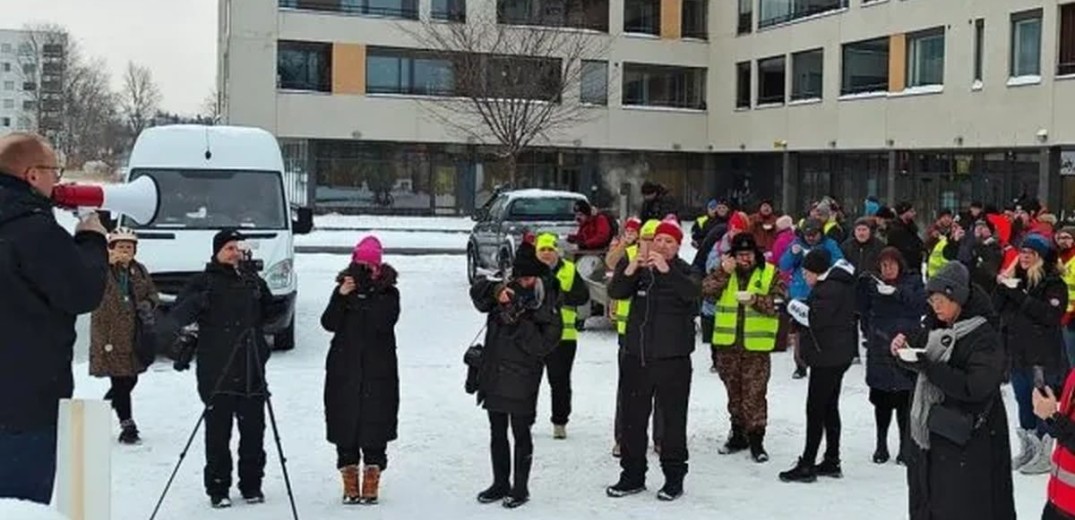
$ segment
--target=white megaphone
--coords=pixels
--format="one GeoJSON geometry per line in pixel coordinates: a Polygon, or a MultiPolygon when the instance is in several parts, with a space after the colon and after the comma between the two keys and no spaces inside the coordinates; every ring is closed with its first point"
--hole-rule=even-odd
{"type": "Polygon", "coordinates": [[[143,176],[129,183],[103,186],[67,184],[55,186],[51,199],[58,207],[76,210],[83,209],[104,210],[124,215],[144,226],[155,219],[159,208],[160,195],[157,183],[150,176],[143,176]]]}

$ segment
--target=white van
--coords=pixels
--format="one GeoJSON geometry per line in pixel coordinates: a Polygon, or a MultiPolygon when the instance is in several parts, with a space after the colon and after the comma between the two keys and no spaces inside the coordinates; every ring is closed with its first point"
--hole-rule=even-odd
{"type": "Polygon", "coordinates": [[[312,229],[312,212],[307,208],[292,210],[285,194],[283,176],[284,167],[278,142],[270,132],[254,128],[189,125],[174,125],[149,128],[140,134],[132,150],[126,175],[129,182],[143,176],[151,176],[157,183],[161,198],[157,217],[145,226],[124,218],[118,224],[137,229],[140,240],[138,258],[149,270],[162,298],[163,307],[167,308],[191,277],[202,271],[212,256],[212,236],[221,229],[238,228],[247,238],[254,262],[273,295],[274,305],[265,331],[273,337],[274,349],[288,350],[294,347],[294,323],[297,281],[294,271],[293,234],[306,234],[312,229]]]}

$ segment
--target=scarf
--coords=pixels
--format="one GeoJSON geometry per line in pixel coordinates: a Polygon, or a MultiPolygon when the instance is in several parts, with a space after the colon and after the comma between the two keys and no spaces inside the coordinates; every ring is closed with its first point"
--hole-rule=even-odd
{"type": "MultiPolygon", "coordinates": [[[[930,432],[928,426],[928,419],[931,408],[943,401],[945,397],[944,392],[929,380],[924,372],[919,372],[914,393],[910,414],[910,429],[912,438],[918,446],[925,450],[930,448],[930,432]]],[[[978,316],[969,319],[957,322],[950,328],[937,329],[929,332],[926,348],[925,356],[929,363],[947,363],[958,340],[975,330],[987,321],[984,317],[978,316]]]]}

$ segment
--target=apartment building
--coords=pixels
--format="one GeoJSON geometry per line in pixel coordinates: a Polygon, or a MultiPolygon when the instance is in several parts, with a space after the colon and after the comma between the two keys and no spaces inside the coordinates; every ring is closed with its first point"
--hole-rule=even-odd
{"type": "Polygon", "coordinates": [[[833,194],[854,212],[867,195],[920,201],[925,212],[978,199],[999,204],[1021,195],[1040,196],[1056,207],[1075,208],[1074,153],[1075,3],[1068,0],[592,0],[220,0],[219,77],[223,117],[228,123],[263,127],[277,134],[290,169],[305,177],[304,200],[324,210],[453,213],[481,204],[495,186],[507,180],[504,166],[490,144],[464,138],[426,111],[429,99],[455,95],[451,62],[414,39],[414,27],[432,21],[445,24],[470,23],[493,16],[501,24],[558,26],[565,31],[585,31],[604,41],[605,54],[584,62],[581,88],[564,94],[587,104],[588,120],[545,138],[520,159],[518,185],[577,190],[607,204],[622,192],[635,197],[642,178],[662,182],[690,209],[717,193],[747,205],[773,198],[795,212],[809,199],[833,194]]]}
{"type": "Polygon", "coordinates": [[[58,129],[60,108],[62,104],[62,81],[65,46],[51,35],[35,35],[23,30],[0,29],[0,135],[16,131],[40,131],[47,135],[58,129]]]}

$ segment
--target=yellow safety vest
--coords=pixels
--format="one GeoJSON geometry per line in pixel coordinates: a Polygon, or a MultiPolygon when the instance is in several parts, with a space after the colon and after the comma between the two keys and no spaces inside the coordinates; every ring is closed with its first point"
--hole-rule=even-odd
{"type": "MultiPolygon", "coordinates": [[[[742,304],[737,300],[738,286],[738,277],[733,274],[730,278],[728,285],[717,302],[714,331],[712,339],[713,344],[720,347],[734,346],[737,335],[738,310],[742,304]]],[[[768,316],[758,312],[750,306],[744,306],[743,345],[747,351],[766,352],[774,350],[779,322],[777,316],[768,316]]],[[[768,294],[774,279],[776,271],[773,265],[767,263],[763,269],[755,269],[749,281],[747,290],[756,295],[763,296],[768,294]]]]}
{"type": "Polygon", "coordinates": [[[703,215],[696,220],[696,225],[697,225],[699,229],[703,229],[705,225],[708,221],[710,217],[707,215],[703,215]]]}
{"type": "Polygon", "coordinates": [[[1063,275],[1063,278],[1067,286],[1068,292],[1068,303],[1067,312],[1075,312],[1075,257],[1074,257],[1066,263],[1063,275]]]}
{"type": "Polygon", "coordinates": [[[830,230],[834,227],[838,225],[837,221],[831,220],[823,225],[823,233],[827,236],[830,230]]]}
{"type": "MultiPolygon", "coordinates": [[[[631,303],[630,299],[625,300],[615,300],[615,316],[618,335],[626,335],[627,329],[627,321],[629,314],[631,303]]],[[[626,255],[629,262],[633,260],[638,254],[638,244],[626,247],[626,255]]]]}
{"type": "Polygon", "coordinates": [[[948,242],[947,238],[943,236],[940,238],[930,254],[927,265],[927,278],[931,278],[942,268],[950,261],[944,257],[943,250],[947,246],[948,242]]]}
{"type": "MultiPolygon", "coordinates": [[[[561,313],[563,324],[563,329],[561,339],[563,341],[572,341],[577,340],[578,334],[576,326],[577,312],[575,308],[566,306],[561,309],[561,313]]],[[[556,275],[562,292],[566,294],[572,290],[576,273],[576,267],[574,263],[566,260],[562,260],[562,264],[556,275]]]]}

